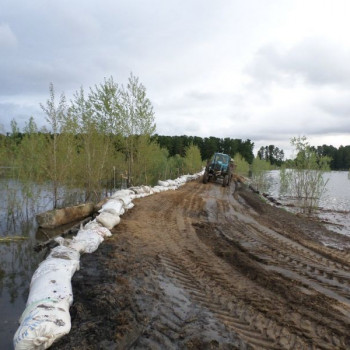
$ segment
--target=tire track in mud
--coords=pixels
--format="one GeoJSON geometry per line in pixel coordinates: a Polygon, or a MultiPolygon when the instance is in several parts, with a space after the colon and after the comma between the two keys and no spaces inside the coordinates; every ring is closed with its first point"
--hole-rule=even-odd
{"type": "Polygon", "coordinates": [[[256,256],[260,258],[265,267],[271,269],[271,265],[276,268],[275,270],[283,274],[283,270],[282,266],[286,268],[290,279],[302,280],[305,284],[303,289],[309,294],[311,289],[321,290],[326,295],[346,304],[347,308],[346,312],[339,307],[335,307],[349,317],[348,306],[349,302],[348,283],[346,280],[349,276],[347,266],[343,266],[336,262],[331,261],[322,254],[318,254],[322,250],[319,244],[316,251],[311,250],[295,242],[264,227],[260,229],[250,223],[245,233],[249,233],[248,237],[249,244],[254,243],[250,250],[250,254],[253,251],[256,256]],[[318,285],[309,283],[304,278],[300,278],[300,275],[318,283],[318,285]],[[291,276],[290,271],[296,272],[291,276]],[[339,294],[331,293],[336,290],[339,294]],[[339,279],[335,282],[334,283],[334,279],[339,279]]]}
{"type": "Polygon", "coordinates": [[[307,247],[286,237],[267,228],[257,228],[257,224],[247,223],[244,229],[244,234],[240,232],[242,229],[242,224],[238,224],[230,218],[231,225],[235,225],[239,228],[235,233],[236,237],[241,241],[242,246],[246,246],[267,265],[283,266],[288,268],[293,271],[297,271],[307,277],[327,287],[332,290],[339,291],[341,295],[349,298],[350,275],[348,266],[339,264],[320,254],[307,247]],[[289,255],[283,254],[283,250],[287,251],[289,255]]]}
{"type": "MultiPolygon", "coordinates": [[[[272,271],[274,266],[282,267],[290,271],[297,272],[308,280],[312,281],[311,286],[316,282],[321,286],[325,287],[334,292],[339,293],[339,297],[332,293],[332,296],[342,302],[347,302],[344,298],[350,299],[350,274],[347,269],[343,266],[333,262],[323,256],[293,242],[289,238],[280,239],[266,230],[260,232],[251,224],[247,224],[246,231],[249,235],[240,234],[241,245],[249,248],[264,264],[268,265],[272,271]],[[248,245],[241,242],[249,241],[248,245]],[[283,253],[283,251],[288,251],[288,255],[283,253]]],[[[227,240],[231,238],[226,235],[227,240]]],[[[282,275],[284,270],[280,269],[282,275]]]]}
{"type": "MultiPolygon", "coordinates": [[[[198,198],[203,189],[198,184],[196,189],[180,197],[183,201],[172,207],[166,230],[161,236],[156,237],[158,247],[163,244],[164,253],[159,257],[162,263],[170,273],[170,276],[183,286],[190,294],[193,301],[198,303],[211,311],[240,341],[239,348],[251,346],[261,349],[302,348],[308,348],[312,346],[308,339],[318,340],[319,348],[331,349],[335,346],[345,346],[344,339],[332,336],[325,325],[318,324],[317,317],[310,317],[306,314],[295,316],[294,327],[299,326],[299,331],[294,332],[283,324],[276,323],[276,317],[268,317],[249,305],[254,299],[255,304],[268,305],[272,308],[274,303],[274,295],[267,297],[267,291],[262,299],[258,293],[250,293],[256,287],[241,274],[236,271],[224,267],[222,261],[217,259],[206,247],[202,247],[194,234],[193,223],[195,222],[193,213],[202,213],[203,201],[198,198]],[[241,280],[239,288],[233,285],[232,280],[241,280]]],[[[272,242],[274,248],[281,247],[281,242],[276,243],[273,237],[266,232],[257,232],[252,225],[244,225],[240,223],[238,228],[258,244],[269,248],[272,242]],[[255,237],[250,233],[255,230],[255,237]]],[[[283,242],[282,249],[295,255],[302,253],[308,257],[315,258],[315,254],[304,249],[297,244],[289,240],[279,239],[283,242]]],[[[213,200],[209,197],[215,210],[216,221],[220,221],[224,212],[231,209],[228,202],[218,198],[213,200]]],[[[318,262],[325,262],[321,256],[318,262]]],[[[219,189],[222,198],[223,188],[219,189]]],[[[162,325],[162,320],[158,320],[158,324],[162,325]]],[[[288,308],[284,312],[291,312],[288,308]]],[[[158,213],[157,208],[153,209],[158,213]]]]}
{"type": "MultiPolygon", "coordinates": [[[[112,238],[103,243],[109,251],[114,251],[115,264],[99,264],[113,270],[118,280],[123,279],[129,295],[116,297],[117,311],[130,317],[107,325],[112,328],[108,333],[108,340],[90,342],[88,349],[214,349],[350,349],[350,339],[348,332],[350,325],[350,264],[348,251],[337,252],[318,243],[289,225],[291,215],[277,209],[269,209],[268,215],[262,214],[266,205],[244,189],[235,190],[234,186],[224,188],[219,184],[211,183],[204,185],[197,181],[187,184],[178,190],[165,192],[136,201],[134,209],[126,214],[112,238]],[[280,219],[284,222],[284,226],[279,225],[280,219]]],[[[85,301],[78,300],[79,306],[85,301]]],[[[80,333],[72,333],[72,338],[80,333]]]]}
{"type": "MultiPolygon", "coordinates": [[[[292,334],[284,327],[280,327],[262,314],[244,304],[238,302],[240,296],[248,294],[248,288],[254,288],[247,281],[248,287],[236,289],[231,282],[227,280],[227,274],[230,280],[242,280],[243,276],[234,271],[225,269],[222,262],[214,255],[209,257],[207,248],[199,249],[200,243],[197,239],[192,225],[191,216],[185,214],[199,209],[198,193],[201,188],[186,196],[186,205],[181,204],[178,208],[187,208],[182,210],[174,208],[171,215],[176,217],[178,230],[172,231],[175,227],[174,223],[169,227],[169,231],[162,238],[168,247],[168,252],[160,259],[170,271],[171,275],[189,291],[193,299],[208,309],[229,328],[235,332],[242,341],[258,348],[277,349],[289,344],[297,344],[306,346],[296,335],[292,334]],[[184,236],[193,238],[185,241],[186,247],[181,246],[181,240],[177,237],[176,232],[184,236]],[[221,265],[219,268],[213,269],[213,260],[219,260],[215,263],[221,265]],[[199,255],[194,256],[194,250],[197,254],[199,250],[199,255]]],[[[169,218],[169,223],[174,220],[169,218]]]]}
{"type": "MultiPolygon", "coordinates": [[[[181,257],[183,249],[188,252],[193,252],[189,247],[183,248],[181,242],[188,242],[189,230],[193,227],[188,223],[183,221],[175,202],[178,195],[174,193],[173,200],[167,203],[156,203],[148,208],[152,232],[147,232],[148,243],[154,246],[163,270],[158,277],[160,287],[163,291],[163,295],[156,308],[157,312],[153,315],[146,329],[133,348],[195,348],[210,347],[225,343],[228,348],[248,349],[249,347],[240,339],[226,330],[224,325],[217,321],[210,310],[197,302],[192,296],[192,292],[201,293],[197,281],[188,274],[184,261],[181,257]],[[169,213],[165,222],[163,218],[164,212],[169,213]],[[180,226],[176,218],[180,218],[180,226]]],[[[197,216],[197,211],[201,206],[193,200],[196,196],[196,192],[189,196],[185,194],[184,203],[180,202],[179,205],[185,205],[188,210],[189,216],[197,216]]],[[[201,272],[195,263],[193,267],[197,274],[201,272]]]]}
{"type": "MultiPolygon", "coordinates": [[[[293,242],[288,242],[286,250],[288,251],[292,251],[293,254],[298,253],[298,250],[304,251],[305,249],[298,246],[298,244],[293,242]],[[296,253],[293,249],[295,250],[296,248],[296,253]]],[[[312,333],[311,335],[315,338],[319,337],[318,336],[320,326],[314,323],[313,327],[313,331],[307,330],[307,333],[312,333]]],[[[218,215],[219,217],[219,213],[221,213],[225,210],[225,206],[227,209],[227,202],[226,204],[220,201],[219,200],[217,204],[218,210],[217,216],[218,215]]],[[[321,348],[334,348],[334,346],[338,343],[339,343],[337,339],[331,339],[333,337],[329,337],[330,339],[330,343],[329,346],[325,345],[321,346],[321,348]]],[[[298,345],[294,344],[293,346],[299,347],[300,343],[300,340],[298,340],[298,345]]],[[[288,331],[287,330],[282,328],[283,332],[281,333],[288,333],[288,331]]],[[[296,343],[296,341],[294,340],[290,340],[291,343],[296,343]]],[[[281,347],[282,343],[279,343],[277,347],[281,347]]],[[[279,335],[275,335],[275,339],[279,337],[279,335]]],[[[293,339],[293,335],[290,335],[290,339],[293,339]]],[[[320,257],[321,261],[325,259],[322,257],[320,257]]],[[[270,343],[267,347],[272,347],[270,343]]],[[[215,293],[219,293],[219,291],[215,291],[215,293]]],[[[307,256],[309,252],[306,252],[307,256]]],[[[315,254],[312,251],[311,254],[315,254]]],[[[328,338],[325,335],[324,338],[328,338]]],[[[213,289],[213,286],[210,287],[213,289]]],[[[271,329],[271,325],[270,323],[270,327],[271,329]]],[[[182,216],[186,217],[185,215],[182,216]]],[[[260,242],[261,244],[261,239],[260,242]]]]}

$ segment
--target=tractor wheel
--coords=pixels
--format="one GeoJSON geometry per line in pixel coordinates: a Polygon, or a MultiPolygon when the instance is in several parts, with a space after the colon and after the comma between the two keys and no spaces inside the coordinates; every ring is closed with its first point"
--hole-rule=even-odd
{"type": "Polygon", "coordinates": [[[222,186],[225,187],[228,185],[229,178],[228,175],[225,175],[224,177],[222,186]]]}
{"type": "Polygon", "coordinates": [[[206,170],[203,176],[203,182],[205,185],[208,181],[209,176],[207,171],[206,170]]]}

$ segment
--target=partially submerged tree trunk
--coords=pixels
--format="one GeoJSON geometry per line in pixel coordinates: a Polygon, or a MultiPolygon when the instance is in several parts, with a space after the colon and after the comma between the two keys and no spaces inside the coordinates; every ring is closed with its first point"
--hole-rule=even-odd
{"type": "Polygon", "coordinates": [[[40,227],[47,228],[54,228],[77,220],[82,219],[90,215],[94,212],[94,203],[87,203],[79,205],[60,209],[54,209],[37,215],[36,219],[40,227]]]}

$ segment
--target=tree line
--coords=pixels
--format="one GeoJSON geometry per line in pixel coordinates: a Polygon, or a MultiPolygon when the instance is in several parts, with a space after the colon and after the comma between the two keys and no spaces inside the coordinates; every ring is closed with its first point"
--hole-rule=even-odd
{"type": "Polygon", "coordinates": [[[319,156],[326,156],[330,158],[330,166],[331,170],[350,170],[350,145],[345,146],[341,146],[337,148],[331,145],[321,145],[323,146],[318,146],[315,150],[319,156]]]}
{"type": "MultiPolygon", "coordinates": [[[[350,145],[346,146],[341,146],[337,148],[331,145],[323,145],[321,146],[309,146],[310,150],[316,153],[318,157],[327,157],[331,160],[329,165],[331,170],[350,170],[350,145]]],[[[289,160],[284,160],[284,151],[273,145],[269,145],[267,146],[263,146],[258,150],[257,156],[262,160],[268,161],[271,165],[280,166],[284,164],[288,166],[293,164],[295,160],[287,159],[289,160]]],[[[298,153],[296,158],[298,158],[298,153]]]]}
{"type": "Polygon", "coordinates": [[[184,135],[180,136],[170,136],[154,135],[153,140],[156,140],[160,146],[166,148],[168,151],[170,156],[174,156],[177,154],[184,156],[186,148],[190,145],[194,145],[198,147],[200,151],[203,162],[208,159],[216,152],[221,152],[230,155],[233,159],[236,154],[240,154],[250,165],[254,158],[253,149],[255,144],[248,139],[247,140],[227,138],[207,137],[204,138],[196,136],[188,136],[184,135]]]}

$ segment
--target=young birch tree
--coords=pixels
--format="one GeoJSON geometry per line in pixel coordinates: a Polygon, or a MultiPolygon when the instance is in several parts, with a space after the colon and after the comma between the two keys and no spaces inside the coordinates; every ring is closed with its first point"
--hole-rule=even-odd
{"type": "Polygon", "coordinates": [[[186,148],[184,161],[186,170],[188,173],[192,174],[200,170],[202,166],[202,162],[200,150],[199,150],[198,146],[191,144],[190,146],[186,148]]]}
{"type": "Polygon", "coordinates": [[[326,185],[328,181],[324,177],[324,172],[328,170],[331,159],[326,156],[319,156],[313,146],[312,148],[304,135],[303,137],[293,138],[291,139],[291,143],[297,153],[292,169],[282,172],[281,184],[283,182],[290,193],[298,198],[301,203],[302,210],[306,213],[311,213],[316,206],[322,194],[325,190],[326,185]]]}
{"type": "Polygon", "coordinates": [[[154,114],[151,102],[146,95],[146,89],[143,84],[140,83],[138,78],[131,74],[129,78],[126,88],[123,85],[120,91],[120,101],[118,105],[119,115],[116,119],[116,129],[119,130],[124,138],[125,148],[127,157],[128,169],[128,186],[130,186],[132,182],[134,157],[134,153],[137,147],[137,135],[151,136],[155,132],[154,114]]]}
{"type": "Polygon", "coordinates": [[[62,125],[67,108],[66,99],[62,92],[57,105],[56,102],[56,98],[53,83],[50,83],[49,88],[49,98],[45,104],[40,104],[40,106],[46,115],[46,120],[50,126],[53,134],[53,136],[48,138],[48,147],[41,151],[46,153],[46,165],[44,166],[47,174],[52,183],[53,204],[53,208],[56,208],[58,203],[58,191],[60,183],[64,176],[64,171],[66,167],[63,163],[59,164],[59,144],[62,144],[62,134],[60,134],[62,125]]]}
{"type": "Polygon", "coordinates": [[[115,115],[114,107],[113,107],[116,91],[115,85],[112,78],[99,86],[95,86],[95,90],[91,90],[86,100],[83,88],[75,93],[69,112],[77,126],[79,156],[77,163],[75,178],[78,186],[85,188],[85,200],[99,200],[102,193],[103,187],[112,171],[115,152],[113,145],[111,124],[115,115]]]}

